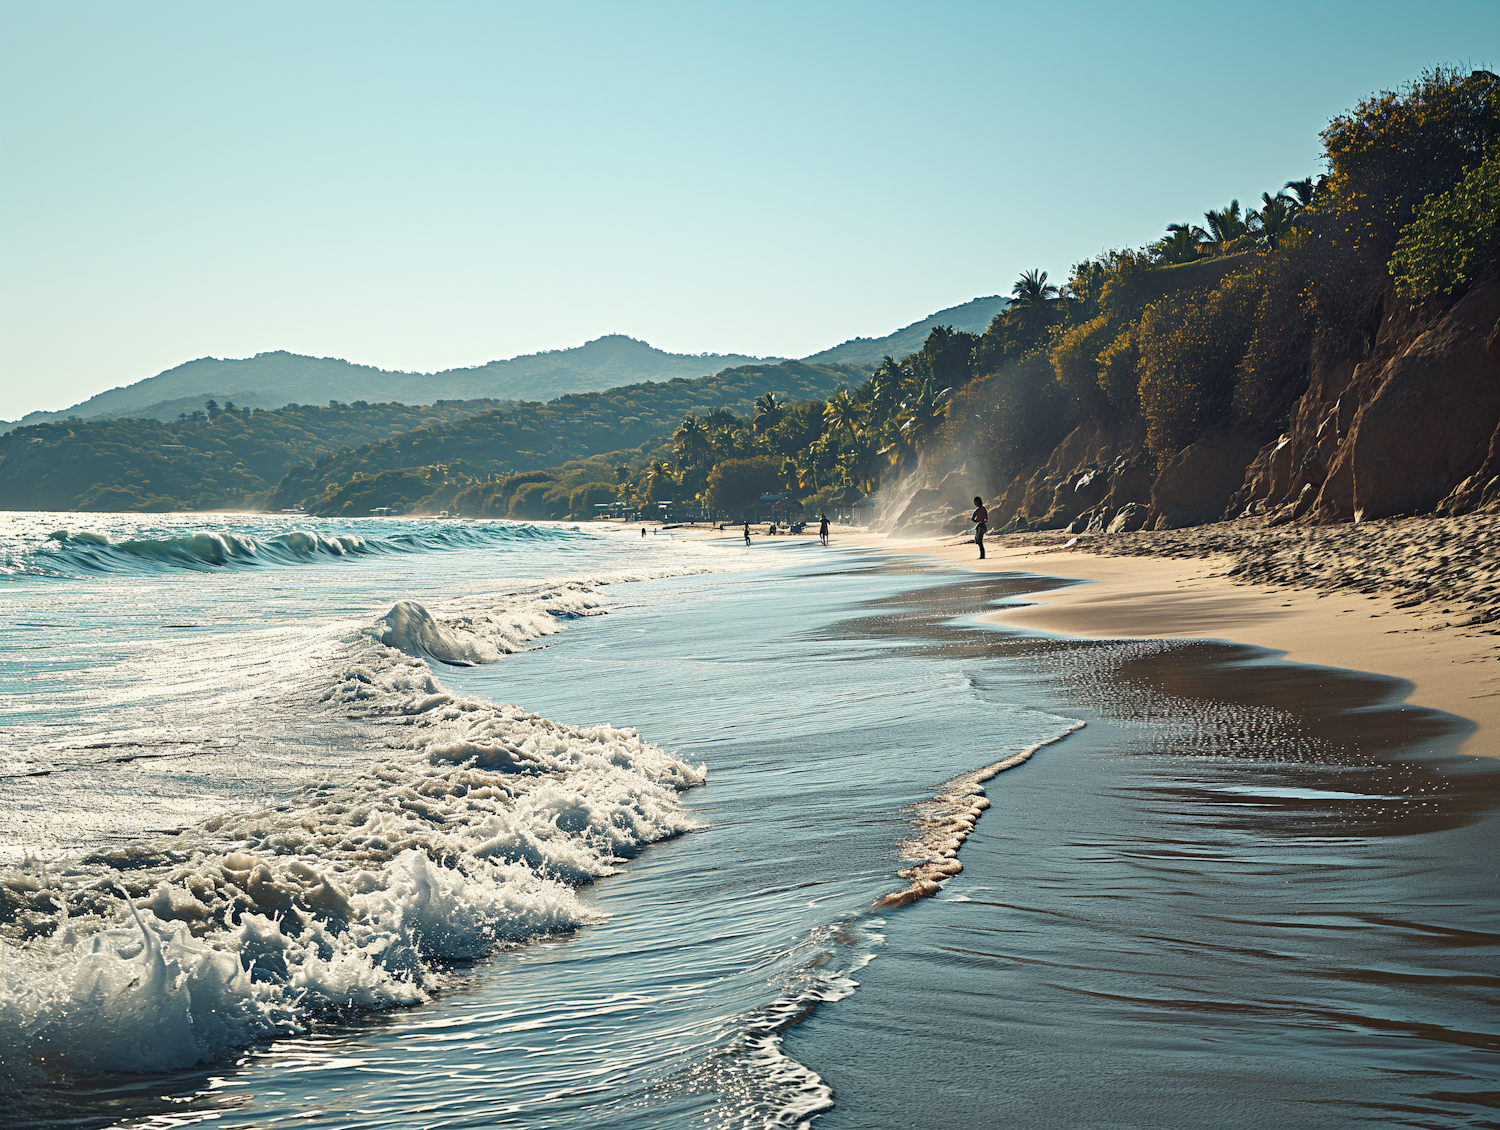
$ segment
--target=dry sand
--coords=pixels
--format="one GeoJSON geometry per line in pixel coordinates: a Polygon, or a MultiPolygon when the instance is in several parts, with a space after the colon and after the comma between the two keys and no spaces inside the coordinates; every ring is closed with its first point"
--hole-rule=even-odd
{"type": "Polygon", "coordinates": [[[978,561],[973,543],[955,537],[903,540],[847,533],[840,537],[885,550],[931,555],[949,566],[987,572],[1027,572],[1083,582],[1027,596],[1027,603],[991,614],[993,621],[1026,630],[1091,638],[1212,638],[1250,644],[1284,653],[1286,660],[1396,677],[1414,684],[1406,702],[1466,717],[1478,726],[1462,747],[1465,754],[1500,757],[1500,517],[1477,515],[1459,519],[1414,519],[1312,529],[1230,523],[1179,531],[1091,537],[1054,534],[1016,534],[990,540],[985,561],[978,561]]]}

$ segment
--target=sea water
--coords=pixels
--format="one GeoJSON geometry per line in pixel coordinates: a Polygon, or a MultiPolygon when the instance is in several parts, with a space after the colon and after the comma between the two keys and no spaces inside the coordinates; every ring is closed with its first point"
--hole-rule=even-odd
{"type": "Polygon", "coordinates": [[[977,614],[1036,586],[1036,579],[962,577],[801,537],[743,542],[552,524],[18,515],[0,524],[6,737],[0,773],[0,1112],[20,1126],[270,1125],[310,1117],[338,1126],[1013,1125],[1202,1125],[1219,1105],[1295,1126],[1357,1111],[1365,1124],[1468,1125],[1494,1081],[1495,922],[1486,877],[1451,857],[1494,846],[1493,780],[1440,748],[1455,725],[1421,714],[1415,733],[1383,746],[1377,719],[1392,688],[1333,678],[1308,701],[1246,689],[1291,670],[1256,656],[1156,645],[1059,646],[986,627],[977,614]],[[1273,1080],[1297,1054],[1294,1106],[1273,1080]],[[1356,899],[1386,924],[1357,930],[1356,899]],[[1289,959],[1277,942],[1293,927],[1301,950],[1289,959]],[[1397,1067],[1406,1053],[1442,1084],[1397,1067]]]}

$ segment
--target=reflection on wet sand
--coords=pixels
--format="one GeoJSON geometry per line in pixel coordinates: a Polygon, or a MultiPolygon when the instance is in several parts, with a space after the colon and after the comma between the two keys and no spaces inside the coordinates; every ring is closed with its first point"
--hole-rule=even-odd
{"type": "MultiPolygon", "coordinates": [[[[886,949],[855,995],[803,1026],[787,1049],[828,1079],[838,1099],[826,1127],[878,1126],[923,1110],[923,1126],[1429,1126],[1492,1125],[1500,1079],[1495,1006],[1500,985],[1500,920],[1494,901],[1500,764],[1453,754],[1467,721],[1402,705],[1400,681],[1273,662],[1262,650],[1207,641],[1061,641],[978,624],[979,613],[1031,590],[1035,578],[990,575],[871,602],[870,614],[838,630],[962,662],[984,698],[999,704],[1045,691],[1057,712],[1088,720],[1088,728],[991,783],[987,810],[962,850],[963,870],[934,901],[892,919],[886,949]],[[917,1081],[892,1069],[914,1046],[945,1070],[917,1081]]],[[[976,725],[976,761],[983,760],[984,726],[976,725]]]]}

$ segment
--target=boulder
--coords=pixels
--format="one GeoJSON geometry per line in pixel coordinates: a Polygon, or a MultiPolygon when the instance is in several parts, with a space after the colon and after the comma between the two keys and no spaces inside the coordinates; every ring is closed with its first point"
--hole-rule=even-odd
{"type": "Polygon", "coordinates": [[[1378,388],[1354,416],[1348,443],[1355,520],[1428,512],[1471,475],[1480,472],[1500,417],[1500,366],[1485,344],[1500,316],[1500,280],[1491,280],[1473,287],[1458,303],[1385,366],[1378,388]]]}
{"type": "Polygon", "coordinates": [[[1134,502],[1123,505],[1114,515],[1107,526],[1107,533],[1114,534],[1125,532],[1131,532],[1143,528],[1150,511],[1146,506],[1134,502]]]}
{"type": "Polygon", "coordinates": [[[1103,533],[1113,513],[1112,508],[1102,503],[1085,511],[1072,521],[1066,528],[1066,533],[1103,533]]]}
{"type": "Polygon", "coordinates": [[[1172,529],[1217,521],[1244,482],[1247,467],[1258,453],[1259,445],[1251,438],[1233,433],[1215,433],[1206,435],[1174,456],[1152,485],[1151,504],[1157,515],[1154,529],[1172,529]]]}
{"type": "Polygon", "coordinates": [[[1055,488],[1053,501],[1042,521],[1043,528],[1057,528],[1069,525],[1077,516],[1089,512],[1102,501],[1108,491],[1110,483],[1110,473],[1106,468],[1092,468],[1065,480],[1055,488]]]}
{"type": "Polygon", "coordinates": [[[1143,514],[1150,500],[1155,468],[1151,459],[1144,451],[1137,448],[1118,457],[1110,467],[1109,491],[1104,500],[1105,505],[1116,511],[1128,504],[1138,504],[1143,514]]]}

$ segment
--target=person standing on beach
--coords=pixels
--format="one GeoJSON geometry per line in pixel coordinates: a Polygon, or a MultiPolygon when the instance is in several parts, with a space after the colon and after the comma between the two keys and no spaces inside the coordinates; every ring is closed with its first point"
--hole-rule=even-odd
{"type": "Polygon", "coordinates": [[[748,521],[746,521],[744,525],[744,539],[747,546],[751,544],[750,530],[748,521]]]}
{"type": "Polygon", "coordinates": [[[829,520],[825,514],[820,516],[819,535],[822,544],[827,546],[829,538],[829,520]]]}
{"type": "Polygon", "coordinates": [[[975,533],[974,540],[979,550],[979,559],[985,559],[984,537],[987,529],[988,513],[980,497],[975,495],[974,502],[976,507],[970,519],[975,524],[975,533]]]}

